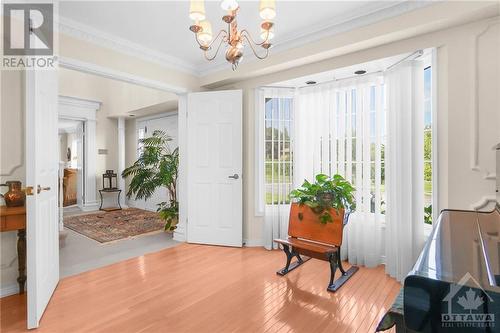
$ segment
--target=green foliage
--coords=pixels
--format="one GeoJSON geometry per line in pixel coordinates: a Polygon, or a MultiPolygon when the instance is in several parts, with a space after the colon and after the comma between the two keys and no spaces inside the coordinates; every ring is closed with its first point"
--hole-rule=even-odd
{"type": "Polygon", "coordinates": [[[178,222],[178,203],[176,202],[171,201],[169,202],[163,202],[157,205],[159,206],[157,210],[159,214],[160,218],[166,221],[164,228],[165,231],[172,231],[176,229],[176,226],[178,222]]]}
{"type": "Polygon", "coordinates": [[[424,180],[427,181],[431,181],[432,179],[432,166],[431,162],[432,158],[432,134],[430,130],[426,130],[424,133],[424,161],[426,161],[424,164],[424,180]]]}
{"type": "Polygon", "coordinates": [[[424,207],[424,223],[432,225],[432,205],[428,205],[430,206],[424,207]]]}
{"type": "Polygon", "coordinates": [[[319,217],[321,223],[326,223],[334,221],[329,212],[330,207],[338,210],[343,208],[347,210],[354,211],[356,206],[354,196],[354,187],[340,175],[337,174],[332,177],[322,174],[318,174],[315,178],[316,182],[312,183],[306,180],[300,188],[291,191],[290,197],[300,204],[309,206],[319,217]]]}
{"type": "Polygon", "coordinates": [[[432,157],[432,133],[429,127],[424,130],[424,160],[430,161],[432,157]]]}
{"type": "Polygon", "coordinates": [[[160,217],[166,221],[165,230],[175,230],[178,219],[178,206],[176,188],[177,184],[179,157],[178,148],[171,151],[168,144],[172,139],[165,132],[156,130],[151,137],[139,140],[142,150],[138,160],[131,166],[125,169],[122,174],[123,178],[132,177],[127,194],[128,198],[135,196],[135,199],[149,199],[159,187],[166,187],[170,198],[169,202],[163,202],[159,204],[158,212],[160,217]]]}

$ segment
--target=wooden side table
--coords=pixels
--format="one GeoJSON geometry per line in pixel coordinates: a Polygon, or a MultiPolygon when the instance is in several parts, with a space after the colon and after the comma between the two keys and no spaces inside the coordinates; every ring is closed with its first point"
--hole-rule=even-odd
{"type": "Polygon", "coordinates": [[[19,276],[17,279],[19,286],[20,294],[24,293],[26,278],[26,212],[25,207],[12,207],[0,206],[0,232],[14,231],[17,230],[18,239],[17,243],[18,263],[19,276]]]}

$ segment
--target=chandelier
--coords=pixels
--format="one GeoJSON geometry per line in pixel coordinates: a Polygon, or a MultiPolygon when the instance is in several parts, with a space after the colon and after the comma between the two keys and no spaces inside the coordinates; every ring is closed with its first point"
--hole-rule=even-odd
{"type": "Polygon", "coordinates": [[[265,59],[269,55],[270,41],[274,36],[273,27],[274,25],[272,21],[276,15],[274,0],[261,0],[259,7],[260,16],[263,20],[260,25],[262,42],[256,42],[246,29],[239,30],[237,22],[237,15],[240,8],[236,0],[222,0],[220,6],[227,13],[221,18],[227,25],[227,29],[222,29],[213,39],[211,23],[206,18],[204,0],[191,0],[190,6],[189,17],[195,23],[188,28],[195,34],[195,38],[206,59],[210,61],[214,60],[217,56],[222,44],[227,44],[226,49],[225,58],[232,66],[232,70],[236,69],[243,56],[243,52],[245,45],[249,45],[254,55],[259,59],[265,59]],[[263,49],[262,54],[257,50],[259,47],[263,49]]]}

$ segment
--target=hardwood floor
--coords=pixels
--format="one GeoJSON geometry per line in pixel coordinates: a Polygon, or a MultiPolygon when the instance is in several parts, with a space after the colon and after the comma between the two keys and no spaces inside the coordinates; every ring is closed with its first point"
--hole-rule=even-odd
{"type": "MultiPolygon", "coordinates": [[[[178,246],[63,279],[51,300],[37,332],[261,332],[374,332],[376,325],[399,291],[400,284],[385,274],[382,266],[372,269],[362,268],[335,294],[326,291],[329,274],[328,263],[312,259],[285,277],[276,276],[275,272],[284,265],[284,255],[279,251],[267,251],[261,248],[246,248],[242,249],[186,244],[178,246]]],[[[25,297],[16,295],[0,299],[2,333],[25,331],[25,297]]]]}

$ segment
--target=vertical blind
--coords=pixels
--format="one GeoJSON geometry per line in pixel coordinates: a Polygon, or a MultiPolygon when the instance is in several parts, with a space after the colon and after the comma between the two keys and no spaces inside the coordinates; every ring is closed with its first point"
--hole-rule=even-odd
{"type": "Polygon", "coordinates": [[[356,189],[357,208],[346,231],[343,248],[349,255],[350,263],[371,266],[379,264],[382,256],[380,237],[376,236],[381,233],[381,222],[384,218],[385,208],[385,168],[384,161],[385,139],[385,98],[383,76],[372,75],[352,80],[348,80],[299,89],[297,107],[295,111],[294,184],[299,186],[305,179],[312,181],[315,175],[321,173],[329,175],[340,174],[352,183],[356,189]]]}

